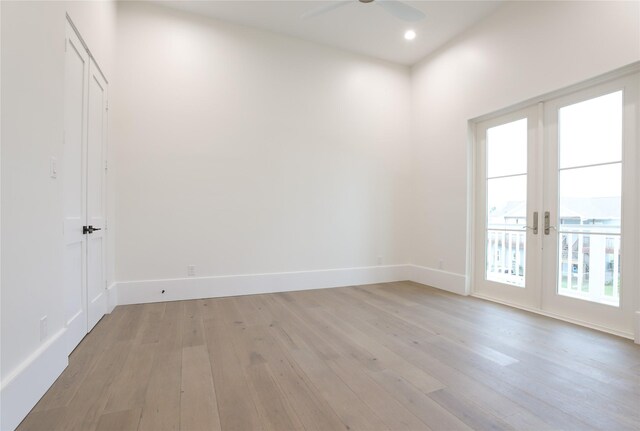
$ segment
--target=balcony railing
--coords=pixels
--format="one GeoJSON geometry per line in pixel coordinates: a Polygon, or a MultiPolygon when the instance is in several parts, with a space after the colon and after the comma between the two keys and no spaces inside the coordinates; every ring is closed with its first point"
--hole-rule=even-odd
{"type": "Polygon", "coordinates": [[[559,259],[558,294],[614,306],[619,306],[620,286],[620,239],[619,228],[611,227],[594,227],[586,230],[583,225],[579,231],[574,230],[572,225],[571,231],[560,230],[558,239],[559,249],[558,253],[559,259]]]}
{"type": "Polygon", "coordinates": [[[488,230],[487,245],[487,250],[486,275],[488,280],[504,283],[520,287],[525,287],[526,255],[526,232],[521,230],[515,230],[497,229],[495,230],[488,230]]]}
{"type": "MultiPolygon", "coordinates": [[[[570,230],[563,225],[558,233],[558,271],[557,290],[558,294],[614,306],[619,306],[620,284],[620,241],[619,226],[590,226],[586,225],[570,226],[570,230]]],[[[525,287],[526,265],[526,233],[520,226],[507,225],[487,230],[486,259],[486,276],[488,280],[520,287],[525,287]]]]}

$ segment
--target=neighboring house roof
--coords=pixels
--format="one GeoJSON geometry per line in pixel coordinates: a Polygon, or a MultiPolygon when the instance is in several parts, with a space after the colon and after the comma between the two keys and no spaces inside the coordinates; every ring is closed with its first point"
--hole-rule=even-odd
{"type": "Polygon", "coordinates": [[[561,209],[560,213],[562,217],[578,217],[582,219],[597,219],[601,220],[612,219],[620,219],[621,211],[621,201],[620,197],[600,197],[596,198],[563,198],[560,203],[561,209]]]}
{"type": "MultiPolygon", "coordinates": [[[[599,219],[597,220],[611,220],[620,219],[621,210],[620,197],[599,197],[595,198],[564,198],[560,203],[561,218],[599,219]]],[[[503,219],[526,218],[526,206],[524,202],[518,201],[509,201],[501,208],[497,208],[490,212],[490,217],[494,219],[503,219]]]]}

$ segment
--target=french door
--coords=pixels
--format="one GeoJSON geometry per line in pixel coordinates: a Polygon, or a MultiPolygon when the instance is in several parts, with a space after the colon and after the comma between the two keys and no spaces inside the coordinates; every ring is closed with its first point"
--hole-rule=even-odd
{"type": "Polygon", "coordinates": [[[475,292],[519,306],[535,307],[539,300],[540,272],[535,270],[541,266],[541,238],[539,231],[540,188],[537,171],[539,162],[538,129],[539,115],[537,105],[483,122],[477,126],[480,162],[477,167],[477,180],[476,194],[478,221],[483,220],[475,226],[479,237],[476,241],[476,267],[479,276],[475,284],[475,292]]]}
{"type": "Polygon", "coordinates": [[[532,309],[623,335],[632,336],[637,284],[637,180],[635,172],[639,166],[636,149],[638,122],[638,85],[640,74],[636,73],[541,102],[524,109],[478,123],[476,127],[474,294],[525,308],[532,309]]]}

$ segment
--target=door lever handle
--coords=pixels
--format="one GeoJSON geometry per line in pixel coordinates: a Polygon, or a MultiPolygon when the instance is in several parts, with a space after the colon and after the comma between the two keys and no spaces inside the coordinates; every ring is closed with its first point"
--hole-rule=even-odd
{"type": "Polygon", "coordinates": [[[533,214],[533,233],[537,235],[538,233],[538,213],[536,210],[533,214]]]}
{"type": "Polygon", "coordinates": [[[545,235],[549,235],[551,229],[557,230],[556,226],[551,226],[550,223],[550,212],[548,211],[546,211],[544,217],[544,231],[545,235]]]}
{"type": "Polygon", "coordinates": [[[95,231],[98,231],[102,229],[100,228],[94,228],[94,227],[90,225],[88,226],[83,226],[83,234],[91,234],[95,231]]]}
{"type": "Polygon", "coordinates": [[[533,213],[533,226],[529,226],[527,225],[522,228],[526,229],[530,229],[533,230],[533,234],[537,235],[538,233],[538,213],[537,211],[533,213]]]}

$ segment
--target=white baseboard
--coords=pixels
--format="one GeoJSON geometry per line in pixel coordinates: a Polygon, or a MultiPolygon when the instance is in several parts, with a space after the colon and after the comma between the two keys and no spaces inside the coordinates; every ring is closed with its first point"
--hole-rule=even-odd
{"type": "Polygon", "coordinates": [[[381,266],[296,272],[275,273],[208,277],[118,282],[117,286],[118,304],[131,304],[244,295],[328,288],[389,282],[408,280],[409,265],[381,266]]]}
{"type": "Polygon", "coordinates": [[[67,348],[66,352],[67,356],[75,349],[82,339],[86,336],[87,332],[87,324],[86,315],[81,311],[80,311],[72,317],[67,321],[66,328],[66,333],[65,337],[67,348]]]}
{"type": "Polygon", "coordinates": [[[10,431],[14,430],[59,376],[68,364],[66,329],[62,329],[48,340],[34,352],[15,370],[4,379],[0,387],[0,431],[10,431]]]}
{"type": "Polygon", "coordinates": [[[409,274],[408,274],[408,279],[415,282],[462,295],[469,295],[466,286],[466,277],[463,275],[426,267],[415,265],[408,265],[409,274]]]}
{"type": "Polygon", "coordinates": [[[106,313],[109,315],[118,304],[118,294],[117,283],[114,282],[108,287],[106,292],[107,298],[107,306],[106,313]]]}

